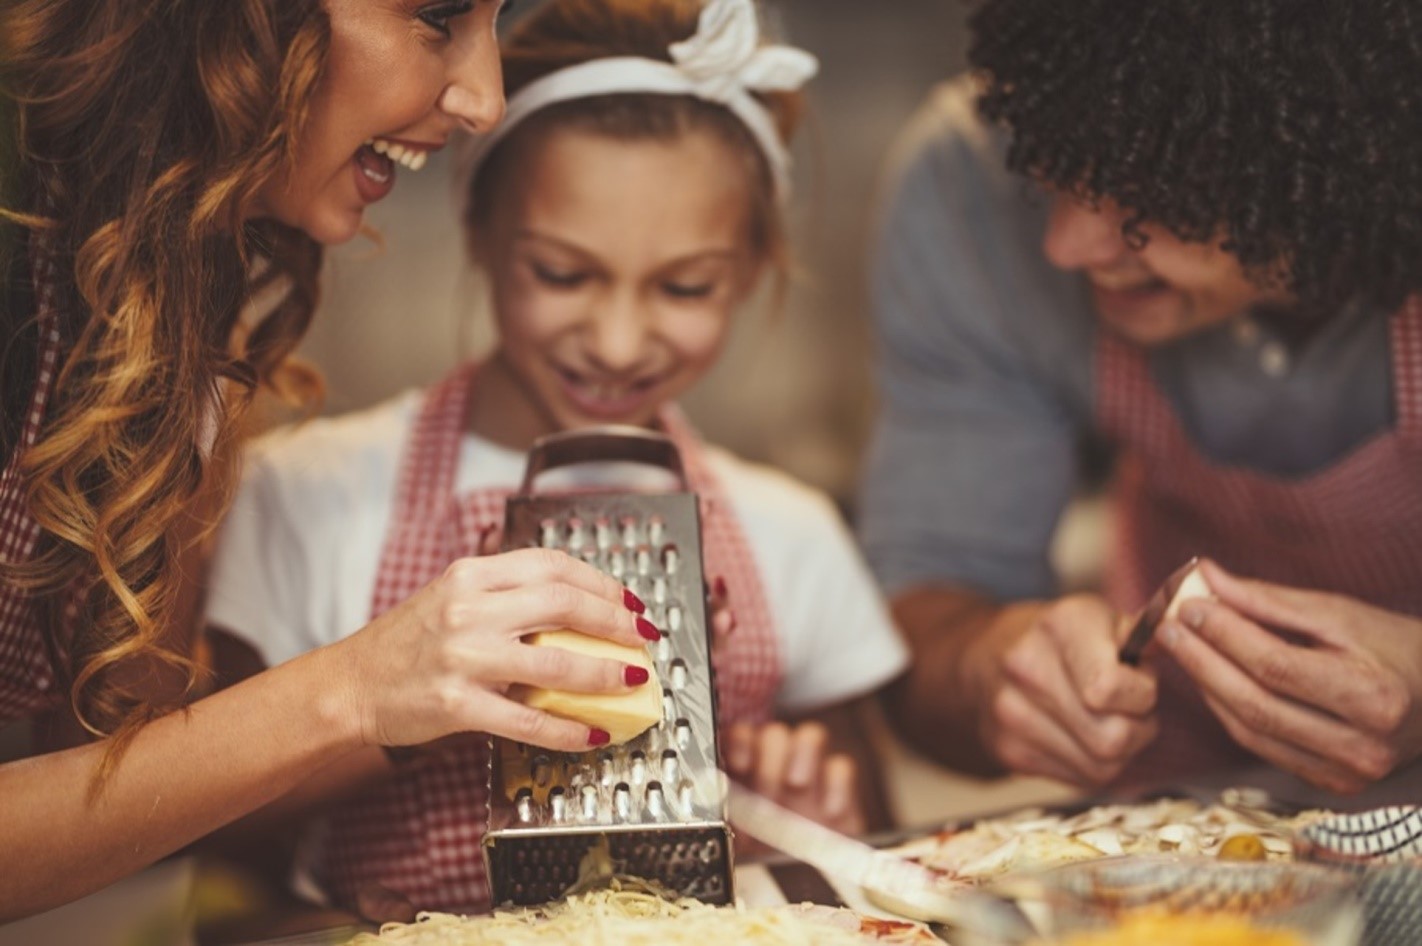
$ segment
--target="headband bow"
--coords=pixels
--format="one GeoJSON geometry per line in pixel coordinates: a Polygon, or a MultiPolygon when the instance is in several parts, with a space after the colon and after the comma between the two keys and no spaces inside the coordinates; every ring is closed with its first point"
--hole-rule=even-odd
{"type": "Polygon", "coordinates": [[[459,179],[467,182],[497,143],[532,114],[555,103],[612,94],[647,94],[688,95],[724,106],[746,126],[768,161],[780,199],[788,199],[790,157],[770,114],[752,93],[797,90],[818,72],[818,60],[806,51],[782,45],[760,46],[760,31],[753,0],[708,0],[699,16],[697,34],[668,48],[672,62],[630,56],[596,59],[563,69],[534,81],[510,98],[502,124],[489,134],[475,139],[464,157],[465,172],[459,179]]]}
{"type": "Polygon", "coordinates": [[[710,0],[700,14],[698,31],[693,37],[670,46],[671,56],[679,69],[696,84],[706,98],[726,104],[743,90],[763,92],[797,90],[818,72],[818,61],[806,51],[782,45],[761,47],[759,25],[752,0],[710,0]]]}

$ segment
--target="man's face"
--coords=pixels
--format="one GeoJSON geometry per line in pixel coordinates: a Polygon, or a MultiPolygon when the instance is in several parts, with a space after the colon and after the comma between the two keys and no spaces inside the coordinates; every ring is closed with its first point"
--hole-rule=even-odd
{"type": "Polygon", "coordinates": [[[1109,201],[1093,207],[1070,195],[1056,194],[1044,239],[1044,253],[1053,264],[1066,271],[1080,271],[1089,281],[1097,314],[1103,324],[1128,340],[1147,346],[1161,345],[1228,320],[1258,305],[1288,306],[1293,298],[1281,289],[1258,285],[1247,278],[1239,261],[1215,242],[1184,242],[1162,228],[1146,223],[1139,229],[1148,240],[1142,249],[1131,248],[1121,232],[1126,213],[1109,201]]]}

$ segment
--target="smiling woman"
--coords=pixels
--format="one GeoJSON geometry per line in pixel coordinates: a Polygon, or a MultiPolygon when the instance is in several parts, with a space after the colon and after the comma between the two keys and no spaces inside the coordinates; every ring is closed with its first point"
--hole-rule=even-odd
{"type": "MultiPolygon", "coordinates": [[[[632,604],[618,584],[571,560],[536,553],[454,563],[351,639],[170,714],[192,695],[190,551],[223,504],[244,409],[260,385],[294,397],[314,393],[314,378],[287,363],[313,312],[321,245],[355,237],[366,206],[390,192],[397,162],[414,169],[458,127],[487,131],[503,111],[494,24],[501,1],[427,2],[412,0],[16,0],[0,7],[0,81],[15,158],[0,195],[4,272],[0,521],[0,723],[41,714],[70,715],[98,741],[0,767],[0,832],[9,847],[0,864],[0,921],[66,901],[131,872],[266,802],[364,746],[413,744],[463,730],[486,730],[557,748],[586,746],[600,734],[505,700],[508,672],[470,659],[536,625],[558,624],[630,644],[639,641],[632,604]]],[[[533,656],[519,663],[530,684],[596,691],[623,686],[594,661],[545,662],[533,656]]]]}
{"type": "Polygon", "coordinates": [[[302,160],[268,181],[258,193],[254,212],[296,227],[323,243],[343,242],[357,234],[364,209],[389,194],[395,183],[395,163],[417,171],[430,153],[442,149],[455,128],[487,133],[499,120],[504,106],[495,35],[486,27],[498,2],[413,2],[409,0],[329,0],[330,35],[324,81],[310,102],[308,119],[297,143],[302,160]]]}

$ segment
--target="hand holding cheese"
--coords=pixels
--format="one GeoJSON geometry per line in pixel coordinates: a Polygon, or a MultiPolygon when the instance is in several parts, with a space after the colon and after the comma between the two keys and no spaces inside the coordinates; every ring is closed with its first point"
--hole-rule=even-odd
{"type": "Polygon", "coordinates": [[[557,648],[577,654],[621,662],[630,668],[645,670],[647,681],[621,693],[582,693],[534,687],[524,688],[510,695],[529,706],[607,732],[613,745],[625,743],[659,722],[662,717],[661,688],[655,667],[644,646],[631,647],[569,630],[535,633],[524,640],[529,646],[557,648]]]}
{"type": "Polygon", "coordinates": [[[418,745],[461,731],[490,733],[544,748],[575,752],[608,742],[608,734],[522,705],[507,695],[511,686],[524,685],[619,693],[640,683],[641,667],[560,654],[557,660],[523,643],[534,628],[573,627],[590,640],[607,640],[620,660],[626,653],[645,658],[638,642],[659,637],[659,632],[640,615],[646,607],[614,579],[563,553],[540,549],[526,549],[498,555],[457,560],[434,582],[357,633],[330,647],[340,671],[330,681],[333,697],[349,705],[364,744],[390,746],[418,745]]]}

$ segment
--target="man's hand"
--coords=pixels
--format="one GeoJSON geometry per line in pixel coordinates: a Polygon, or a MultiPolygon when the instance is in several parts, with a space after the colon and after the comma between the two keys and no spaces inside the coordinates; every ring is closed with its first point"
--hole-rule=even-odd
{"type": "Polygon", "coordinates": [[[1270,762],[1330,791],[1355,793],[1422,752],[1422,620],[1382,610],[1347,597],[1236,578],[1214,563],[1204,563],[1204,575],[1218,601],[1192,600],[1181,609],[1180,620],[1162,626],[1158,640],[1195,681],[1209,706],[1237,742],[1270,762]]]}
{"type": "Polygon", "coordinates": [[[1077,595],[1046,604],[1006,608],[988,631],[964,653],[968,683],[980,705],[979,726],[982,743],[1007,768],[1018,773],[1042,775],[1080,786],[1096,786],[1112,781],[1156,735],[1156,679],[1150,670],[1120,664],[1117,654],[1127,623],[1098,596],[1077,595]]]}

